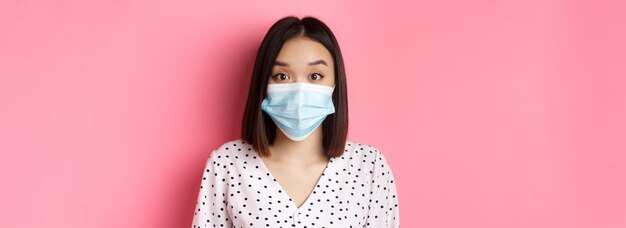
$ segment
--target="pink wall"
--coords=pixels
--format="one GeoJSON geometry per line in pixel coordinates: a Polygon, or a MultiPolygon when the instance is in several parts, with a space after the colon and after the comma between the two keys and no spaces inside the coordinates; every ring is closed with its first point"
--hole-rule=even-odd
{"type": "Polygon", "coordinates": [[[287,15],[317,15],[336,32],[347,66],[351,121],[349,138],[379,147],[388,158],[397,180],[403,227],[538,227],[626,227],[626,5],[621,1],[399,1],[395,3],[352,1],[99,1],[8,1],[0,1],[0,208],[0,227],[189,227],[204,163],[210,151],[228,140],[237,138],[255,52],[265,32],[274,21],[287,15]]]}

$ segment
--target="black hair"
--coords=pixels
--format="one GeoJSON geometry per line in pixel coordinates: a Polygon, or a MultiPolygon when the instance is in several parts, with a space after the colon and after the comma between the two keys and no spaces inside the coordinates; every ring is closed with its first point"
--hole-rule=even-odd
{"type": "Polygon", "coordinates": [[[260,105],[265,96],[266,90],[273,65],[284,43],[288,40],[299,37],[306,37],[322,44],[331,53],[334,62],[335,84],[335,89],[332,96],[332,100],[335,107],[335,113],[328,115],[322,123],[323,133],[323,147],[328,157],[337,157],[343,154],[348,132],[348,110],[346,76],[342,55],[336,38],[328,26],[319,19],[309,16],[300,19],[294,16],[287,16],[274,23],[267,32],[258,50],[251,78],[247,101],[242,121],[242,138],[253,146],[260,156],[269,155],[269,145],[273,144],[276,131],[276,126],[269,116],[261,110],[260,105]]]}

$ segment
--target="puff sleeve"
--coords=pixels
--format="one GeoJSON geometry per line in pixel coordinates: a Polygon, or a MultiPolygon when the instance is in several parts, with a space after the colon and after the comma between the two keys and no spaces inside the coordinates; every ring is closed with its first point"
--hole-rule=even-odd
{"type": "Polygon", "coordinates": [[[203,174],[195,208],[192,224],[191,228],[220,227],[232,227],[232,221],[228,213],[227,206],[227,188],[228,186],[224,179],[226,179],[226,172],[221,169],[219,159],[218,159],[215,151],[213,151],[207,160],[203,174]]]}
{"type": "Polygon", "coordinates": [[[366,221],[366,227],[385,228],[400,228],[400,222],[397,190],[392,171],[384,155],[376,148],[376,157],[373,163],[374,167],[372,173],[371,197],[369,201],[369,209],[366,221]]]}

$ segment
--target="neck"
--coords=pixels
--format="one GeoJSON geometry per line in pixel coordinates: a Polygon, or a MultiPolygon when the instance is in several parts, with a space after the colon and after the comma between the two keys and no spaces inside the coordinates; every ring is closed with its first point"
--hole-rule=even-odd
{"type": "Polygon", "coordinates": [[[323,138],[322,125],[319,125],[314,131],[313,133],[303,140],[299,141],[294,141],[285,136],[281,130],[277,128],[275,138],[273,145],[270,145],[270,156],[277,161],[289,162],[291,164],[308,164],[321,161],[326,160],[326,155],[323,148],[323,138]]]}

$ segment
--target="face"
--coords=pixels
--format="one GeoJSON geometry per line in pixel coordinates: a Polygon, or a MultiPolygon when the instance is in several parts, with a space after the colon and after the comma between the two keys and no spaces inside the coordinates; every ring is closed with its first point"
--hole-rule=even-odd
{"type": "Polygon", "coordinates": [[[283,45],[277,57],[269,79],[268,84],[283,83],[292,83],[301,82],[329,86],[335,86],[334,63],[331,53],[320,43],[304,37],[299,37],[286,41],[283,45]]]}

